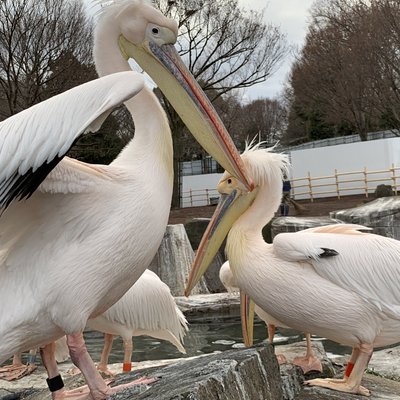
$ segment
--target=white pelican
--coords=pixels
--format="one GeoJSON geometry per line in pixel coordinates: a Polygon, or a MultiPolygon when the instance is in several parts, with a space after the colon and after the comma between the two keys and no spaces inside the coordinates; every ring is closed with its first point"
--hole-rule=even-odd
{"type": "Polygon", "coordinates": [[[361,385],[362,376],[374,348],[393,344],[400,341],[400,241],[359,231],[366,227],[355,225],[342,224],[313,228],[295,233],[283,233],[275,237],[273,244],[264,243],[260,230],[272,217],[280,202],[282,179],[282,171],[286,169],[287,161],[285,156],[270,152],[257,148],[247,150],[242,156],[250,175],[254,179],[255,189],[251,194],[236,178],[226,171],[218,184],[218,190],[223,196],[199,247],[187,287],[187,294],[205,270],[222,238],[228,233],[226,249],[232,271],[239,287],[269,314],[286,325],[298,330],[310,332],[353,347],[353,352],[343,380],[323,379],[309,380],[307,384],[325,387],[345,392],[369,395],[369,391],[361,385]]]}
{"type": "Polygon", "coordinates": [[[168,286],[152,271],[146,270],[133,286],[128,290],[122,298],[104,313],[93,319],[88,319],[87,328],[105,333],[105,341],[100,363],[96,366],[100,371],[108,373],[108,360],[111,349],[114,335],[122,336],[124,351],[123,372],[131,371],[131,360],[133,348],[132,341],[132,336],[138,336],[145,335],[168,341],[172,344],[182,353],[186,353],[183,343],[183,337],[188,329],[186,319],[177,306],[168,286]]]}
{"type": "MultiPolygon", "coordinates": [[[[293,364],[300,366],[304,373],[312,371],[317,371],[322,372],[322,365],[319,359],[315,355],[312,349],[311,342],[311,335],[308,333],[305,334],[306,340],[306,353],[304,357],[295,357],[293,360],[293,364]]],[[[273,344],[274,335],[275,335],[276,326],[284,328],[290,328],[278,320],[277,320],[262,309],[255,303],[254,310],[260,319],[264,321],[267,327],[267,335],[269,343],[273,344]]],[[[229,265],[229,261],[226,261],[220,268],[219,276],[221,281],[229,293],[239,292],[239,288],[237,287],[237,283],[229,265]]],[[[278,354],[277,359],[280,364],[286,362],[284,355],[278,354]]]]}
{"type": "MultiPolygon", "coordinates": [[[[135,97],[125,103],[132,114],[135,124],[135,136],[112,164],[94,166],[63,157],[78,136],[91,120],[94,108],[85,103],[93,100],[85,92],[71,103],[67,93],[63,98],[64,107],[55,108],[51,100],[12,117],[0,124],[0,201],[1,215],[0,280],[0,363],[19,351],[45,345],[42,358],[48,372],[53,397],[63,396],[62,381],[59,375],[51,342],[66,334],[72,361],[82,372],[89,386],[91,399],[103,399],[121,388],[110,388],[103,382],[87,352],[82,333],[88,319],[100,315],[119,299],[137,280],[152,260],[163,237],[169,214],[173,180],[172,143],[167,117],[152,91],[144,87],[135,97]],[[30,196],[26,201],[16,202],[30,196]]],[[[177,37],[177,24],[163,15],[146,1],[119,0],[104,8],[95,32],[94,56],[99,75],[129,70],[128,57],[134,58],[159,86],[203,147],[227,169],[243,180],[246,175],[239,154],[212,106],[180,59],[173,46],[177,37]]],[[[109,105],[103,92],[95,95],[97,103],[109,105]]],[[[115,85],[131,86],[125,79],[115,85]]]]}

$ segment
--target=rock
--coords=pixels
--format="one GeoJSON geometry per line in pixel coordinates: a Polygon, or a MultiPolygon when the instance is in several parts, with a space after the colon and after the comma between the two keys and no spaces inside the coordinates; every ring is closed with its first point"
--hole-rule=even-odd
{"type": "MultiPolygon", "coordinates": [[[[282,391],[278,365],[274,356],[272,346],[228,351],[174,364],[158,369],[147,370],[148,375],[162,377],[159,381],[151,385],[148,390],[135,396],[135,400],[155,399],[160,400],[242,400],[282,400],[282,391]]],[[[111,397],[112,400],[122,400],[133,399],[127,393],[121,393],[111,397]]],[[[122,383],[128,378],[124,377],[122,381],[118,376],[117,383],[122,383]]],[[[146,371],[141,371],[142,375],[146,371]]]]}
{"type": "MultiPolygon", "coordinates": [[[[314,373],[307,374],[307,379],[319,377],[326,377],[331,378],[335,375],[336,371],[333,366],[331,361],[328,357],[325,351],[323,344],[319,341],[311,341],[312,350],[313,350],[316,357],[320,358],[323,369],[323,372],[318,374],[314,373]]],[[[306,351],[306,343],[304,339],[303,341],[299,342],[292,343],[284,345],[275,345],[275,354],[284,354],[288,362],[291,363],[295,357],[301,357],[305,355],[306,351]]]]}
{"type": "MultiPolygon", "coordinates": [[[[220,282],[219,275],[220,268],[226,259],[224,251],[225,245],[225,241],[224,241],[204,276],[208,291],[211,293],[217,293],[226,292],[226,290],[222,283],[220,282]]],[[[184,225],[190,242],[194,250],[198,250],[197,249],[200,243],[202,237],[210,221],[210,218],[195,218],[188,222],[184,225]]]]}
{"type": "Polygon", "coordinates": [[[388,379],[395,380],[400,382],[400,366],[399,362],[400,358],[400,346],[391,348],[375,351],[374,352],[368,366],[368,372],[375,374],[388,379]]]}
{"type": "MultiPolygon", "coordinates": [[[[191,266],[194,257],[194,253],[183,225],[177,224],[175,225],[168,225],[161,244],[156,255],[149,268],[157,274],[163,282],[165,282],[170,288],[173,296],[179,296],[183,295],[186,282],[191,266]]],[[[192,291],[193,294],[207,294],[208,290],[203,278],[199,283],[192,291]]]]}
{"type": "Polygon", "coordinates": [[[273,220],[272,225],[272,238],[276,236],[277,234],[287,232],[295,232],[310,228],[332,224],[342,223],[341,219],[336,219],[325,217],[278,217],[273,220]]]}
{"type": "Polygon", "coordinates": [[[188,297],[180,296],[182,297],[175,297],[176,303],[188,319],[195,316],[201,316],[203,319],[205,315],[209,315],[210,318],[214,318],[215,314],[222,315],[222,314],[236,316],[240,315],[240,303],[239,296],[226,293],[214,293],[216,294],[202,295],[192,295],[188,297]]]}
{"type": "Polygon", "coordinates": [[[302,392],[303,388],[304,376],[303,372],[301,368],[292,364],[284,364],[280,366],[281,384],[282,384],[283,398],[285,400],[293,400],[302,392]]]}
{"type": "MultiPolygon", "coordinates": [[[[279,368],[271,346],[261,347],[228,351],[218,354],[213,354],[182,361],[165,366],[149,368],[141,371],[118,375],[115,379],[116,385],[132,381],[140,376],[157,377],[162,378],[148,387],[143,385],[125,390],[108,398],[113,400],[206,400],[282,400],[282,392],[279,368]]],[[[26,400],[46,400],[50,398],[48,391],[42,391],[34,395],[26,398],[26,400]]],[[[65,382],[68,388],[74,387],[82,383],[82,379],[75,377],[65,382]]]]}
{"type": "Polygon", "coordinates": [[[376,198],[394,196],[394,193],[391,185],[388,185],[382,184],[377,186],[375,191],[374,194],[376,198]]]}
{"type": "Polygon", "coordinates": [[[336,211],[330,213],[331,218],[336,218],[345,222],[350,223],[363,225],[372,228],[373,233],[400,240],[400,199],[397,195],[392,197],[387,197],[379,198],[364,205],[349,209],[336,211]]]}

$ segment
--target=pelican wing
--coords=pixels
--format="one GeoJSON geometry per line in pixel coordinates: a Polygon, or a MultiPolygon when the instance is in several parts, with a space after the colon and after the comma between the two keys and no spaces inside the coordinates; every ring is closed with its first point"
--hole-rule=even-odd
{"type": "MultiPolygon", "coordinates": [[[[120,324],[136,330],[148,332],[169,331],[181,342],[185,333],[188,329],[186,320],[183,314],[176,305],[176,304],[168,286],[152,271],[146,270],[143,274],[128,292],[116,303],[105,312],[102,316],[111,322],[120,324]]],[[[185,351],[180,345],[181,351],[185,351]]],[[[90,327],[90,320],[88,324],[90,327]]]]}
{"type": "Polygon", "coordinates": [[[400,241],[376,235],[359,232],[363,226],[343,224],[340,229],[338,225],[327,227],[315,228],[294,233],[283,233],[275,237],[273,247],[274,252],[278,257],[288,261],[307,261],[312,264],[317,274],[345,289],[356,293],[392,318],[400,319],[400,292],[399,288],[400,276],[400,241]],[[327,249],[335,251],[335,255],[330,257],[321,256],[327,249]]]}
{"type": "Polygon", "coordinates": [[[0,211],[8,207],[13,200],[27,198],[35,191],[54,167],[58,164],[80,135],[88,131],[95,131],[99,128],[112,109],[136,94],[143,88],[143,79],[140,74],[130,71],[111,75],[86,83],[27,109],[0,123],[0,211]]]}
{"type": "Polygon", "coordinates": [[[61,161],[48,175],[38,188],[39,192],[55,194],[56,193],[81,193],[94,190],[112,178],[112,172],[116,169],[109,166],[95,165],[82,162],[66,156],[61,161]]]}

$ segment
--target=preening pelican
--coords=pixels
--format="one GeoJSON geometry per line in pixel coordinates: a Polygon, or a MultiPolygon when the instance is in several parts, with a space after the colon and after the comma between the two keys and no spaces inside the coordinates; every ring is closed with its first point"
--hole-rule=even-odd
{"type": "MultiPolygon", "coordinates": [[[[135,137],[109,166],[91,165],[63,157],[83,130],[94,121],[97,126],[112,103],[102,91],[86,93],[84,85],[73,98],[70,91],[62,97],[56,108],[53,99],[14,116],[0,124],[0,206],[1,210],[0,285],[0,363],[16,352],[45,345],[41,358],[48,372],[53,396],[59,398],[63,391],[51,343],[66,333],[72,361],[82,372],[88,384],[91,399],[103,399],[122,388],[110,388],[103,382],[87,352],[82,333],[88,319],[102,314],[132,286],[151,262],[163,237],[169,214],[173,182],[172,141],[167,118],[156,97],[133,72],[129,72],[131,79],[141,83],[133,90],[134,83],[115,74],[115,87],[126,94],[123,99],[135,122],[135,137]]],[[[116,0],[102,11],[95,33],[94,56],[99,76],[131,69],[127,61],[131,56],[150,75],[169,99],[200,144],[223,166],[241,179],[246,179],[244,167],[237,151],[211,104],[183,64],[173,46],[177,37],[177,24],[152,7],[150,2],[137,0],[116,0]]]]}
{"type": "Polygon", "coordinates": [[[131,360],[133,348],[132,337],[144,335],[171,342],[181,353],[186,353],[183,343],[183,337],[188,329],[186,319],[177,306],[168,286],[152,271],[146,270],[138,280],[119,301],[112,306],[103,314],[93,319],[88,319],[87,328],[105,333],[105,342],[100,362],[97,367],[102,372],[108,372],[108,360],[111,349],[114,335],[122,336],[124,351],[123,372],[131,371],[131,360]]]}
{"type": "MultiPolygon", "coordinates": [[[[306,332],[306,353],[304,357],[297,357],[293,359],[293,364],[300,366],[304,373],[312,371],[317,371],[322,372],[322,366],[320,360],[315,355],[311,346],[311,335],[306,332]]],[[[284,328],[290,328],[278,320],[277,320],[262,309],[255,303],[254,310],[260,319],[264,321],[267,327],[268,343],[273,344],[274,335],[275,335],[276,326],[284,328]]],[[[221,281],[229,293],[239,292],[239,288],[237,287],[237,283],[229,265],[229,261],[226,261],[220,268],[219,276],[221,281]]],[[[278,354],[277,357],[279,363],[287,362],[283,355],[278,354]]]]}
{"type": "Polygon", "coordinates": [[[218,185],[218,190],[223,196],[199,247],[187,287],[187,294],[210,263],[210,258],[228,232],[226,250],[231,269],[239,287],[269,314],[286,325],[298,330],[310,332],[353,347],[353,352],[343,380],[322,379],[310,380],[307,384],[325,387],[345,392],[369,395],[369,391],[361,385],[362,376],[374,348],[393,344],[400,341],[400,242],[389,238],[361,232],[365,227],[356,225],[340,224],[308,229],[295,233],[283,233],[276,236],[272,245],[265,243],[260,230],[272,217],[280,202],[282,179],[282,171],[286,169],[287,157],[256,147],[241,155],[256,187],[251,194],[242,184],[228,172],[224,173],[218,185]]]}

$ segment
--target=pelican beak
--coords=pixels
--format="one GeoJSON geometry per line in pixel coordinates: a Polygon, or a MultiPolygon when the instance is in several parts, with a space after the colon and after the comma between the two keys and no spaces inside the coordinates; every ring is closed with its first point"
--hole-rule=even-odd
{"type": "MultiPolygon", "coordinates": [[[[223,167],[243,183],[249,191],[253,191],[253,184],[246,174],[245,167],[235,146],[223,123],[209,100],[181,59],[173,44],[165,44],[159,45],[153,42],[145,42],[139,45],[131,42],[121,35],[119,41],[121,52],[127,59],[132,58],[148,73],[172,105],[193,135],[203,148],[223,167]]],[[[171,41],[176,40],[176,36],[171,41]]]]}
{"type": "Polygon", "coordinates": [[[243,192],[237,189],[232,190],[231,194],[222,194],[219,202],[208,226],[202,238],[195,256],[185,291],[185,296],[189,296],[192,289],[197,284],[208,268],[226,236],[234,223],[250,206],[253,202],[258,192],[258,187],[251,192],[243,192]]]}
{"type": "Polygon", "coordinates": [[[254,307],[255,305],[252,299],[245,293],[241,289],[240,294],[240,306],[241,314],[242,332],[245,346],[250,348],[253,344],[254,320],[254,307]]]}

